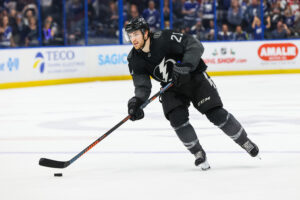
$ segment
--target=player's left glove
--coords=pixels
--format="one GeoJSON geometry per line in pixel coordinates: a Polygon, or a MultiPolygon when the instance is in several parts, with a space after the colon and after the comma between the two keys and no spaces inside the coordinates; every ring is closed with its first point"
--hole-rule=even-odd
{"type": "Polygon", "coordinates": [[[190,81],[191,77],[190,75],[191,67],[187,65],[184,65],[180,63],[175,63],[173,67],[172,77],[172,81],[175,86],[180,86],[190,81]]]}
{"type": "Polygon", "coordinates": [[[136,97],[133,97],[129,100],[128,105],[128,114],[131,115],[130,121],[131,120],[133,121],[142,119],[144,117],[144,113],[142,109],[140,107],[143,103],[144,102],[140,99],[136,97]]]}

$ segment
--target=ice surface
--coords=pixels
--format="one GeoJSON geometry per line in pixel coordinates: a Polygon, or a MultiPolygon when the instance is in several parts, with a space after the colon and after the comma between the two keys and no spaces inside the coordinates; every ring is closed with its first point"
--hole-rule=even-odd
{"type": "MultiPolygon", "coordinates": [[[[205,149],[212,169],[204,172],[193,166],[194,158],[187,151],[179,140],[162,113],[161,105],[157,99],[145,109],[146,118],[136,122],[127,122],[66,169],[61,170],[42,167],[38,165],[39,158],[44,157],[64,161],[70,159],[124,118],[127,114],[127,101],[133,94],[133,85],[131,81],[110,82],[100,82],[4,90],[0,90],[0,200],[56,200],[65,199],[80,200],[84,199],[93,200],[128,199],[132,200],[183,199],[230,200],[300,200],[300,74],[286,75],[235,76],[213,77],[226,108],[242,123],[249,135],[249,137],[260,146],[262,161],[251,157],[192,107],[190,109],[190,121],[196,130],[202,145],[205,149]],[[63,177],[54,177],[54,173],[63,173],[63,177]]],[[[153,93],[159,90],[159,85],[153,81],[153,93]]]]}

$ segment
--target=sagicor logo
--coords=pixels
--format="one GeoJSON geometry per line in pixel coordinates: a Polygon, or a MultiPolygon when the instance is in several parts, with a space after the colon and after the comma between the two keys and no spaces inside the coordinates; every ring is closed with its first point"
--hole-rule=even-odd
{"type": "Polygon", "coordinates": [[[164,57],[160,64],[157,66],[155,68],[153,73],[155,77],[161,81],[165,82],[169,82],[171,78],[172,77],[169,77],[170,68],[169,67],[173,66],[176,62],[174,59],[169,59],[165,61],[165,57],[164,57]],[[171,66],[170,65],[171,63],[171,66]]]}

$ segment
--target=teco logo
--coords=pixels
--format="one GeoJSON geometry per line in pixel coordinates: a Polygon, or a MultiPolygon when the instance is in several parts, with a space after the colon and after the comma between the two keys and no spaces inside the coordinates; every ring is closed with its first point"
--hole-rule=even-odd
{"type": "Polygon", "coordinates": [[[298,50],[297,46],[291,43],[271,43],[267,44],[263,44],[258,50],[258,53],[259,57],[263,60],[270,61],[287,60],[291,60],[295,58],[298,54],[298,50]]]}

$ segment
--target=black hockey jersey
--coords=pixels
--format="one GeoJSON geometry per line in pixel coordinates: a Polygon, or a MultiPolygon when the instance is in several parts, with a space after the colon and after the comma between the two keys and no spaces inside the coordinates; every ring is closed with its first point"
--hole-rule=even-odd
{"type": "Polygon", "coordinates": [[[146,53],[140,50],[132,49],[128,56],[129,70],[133,78],[135,89],[135,96],[145,101],[149,96],[151,92],[151,85],[150,76],[161,83],[167,83],[171,81],[172,68],[175,63],[181,63],[191,68],[191,73],[197,73],[205,71],[207,67],[201,58],[204,51],[203,45],[196,39],[189,35],[175,32],[171,30],[164,30],[150,34],[150,52],[146,53]]]}

